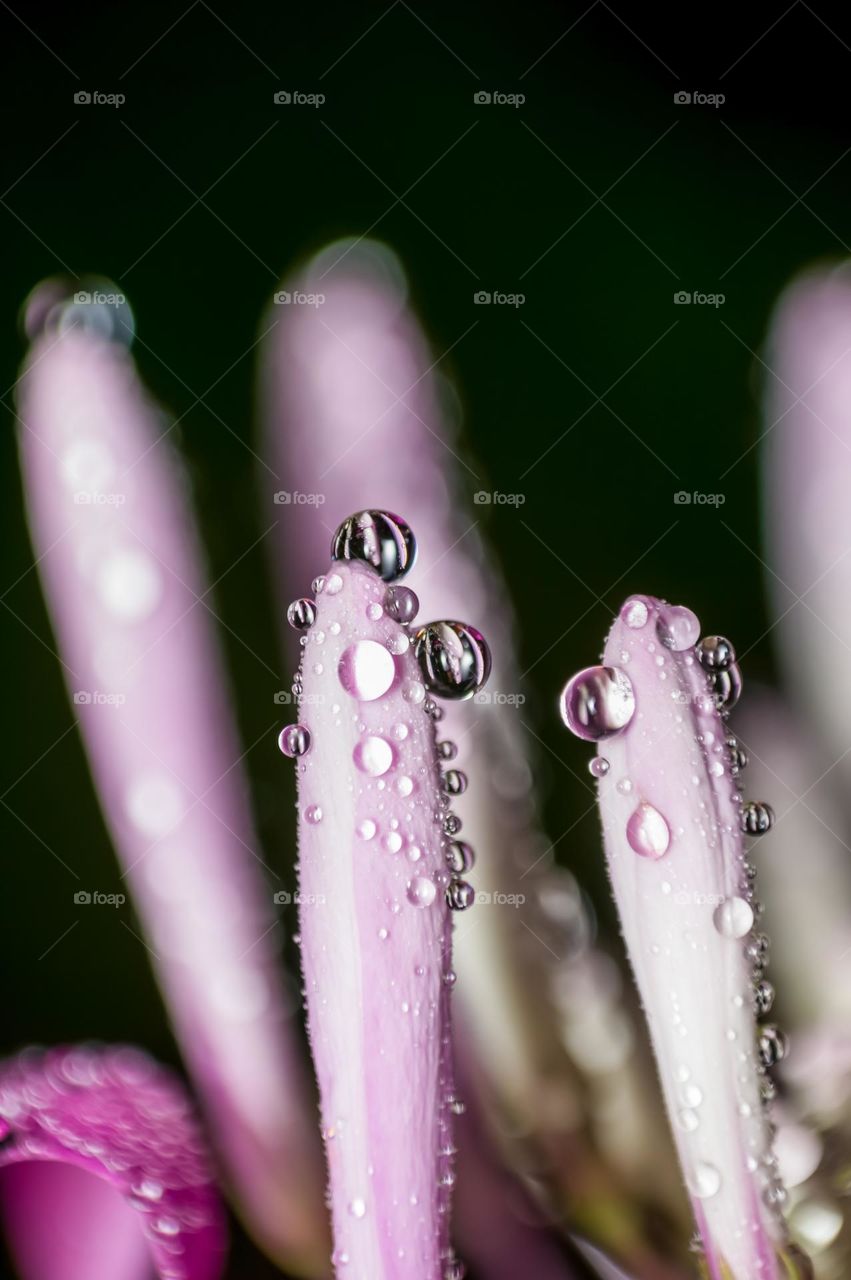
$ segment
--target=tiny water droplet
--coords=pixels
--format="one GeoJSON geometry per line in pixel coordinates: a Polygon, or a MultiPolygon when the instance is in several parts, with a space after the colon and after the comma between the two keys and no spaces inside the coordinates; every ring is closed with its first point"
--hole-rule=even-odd
{"type": "Polygon", "coordinates": [[[772,808],[767,803],[751,801],[744,805],[741,814],[741,828],[744,833],[750,835],[759,835],[767,833],[774,824],[774,814],[772,808]]]}
{"type": "Polygon", "coordinates": [[[728,669],[735,661],[735,651],[732,643],[723,636],[714,635],[704,637],[698,645],[696,651],[698,660],[705,669],[710,671],[728,669]]]}
{"type": "Polygon", "coordinates": [[[396,780],[395,787],[396,792],[402,797],[406,798],[411,795],[414,789],[415,785],[412,779],[406,775],[402,775],[396,780]]]}
{"type": "Polygon", "coordinates": [[[384,738],[377,736],[368,736],[357,743],[353,751],[353,757],[356,767],[362,772],[373,777],[382,776],[390,770],[394,761],[393,747],[384,738]]]}
{"type": "Polygon", "coordinates": [[[726,938],[737,939],[744,937],[752,928],[754,921],[754,913],[748,902],[740,897],[730,897],[717,906],[713,914],[715,929],[726,938]]]}
{"type": "Polygon", "coordinates": [[[469,909],[475,901],[475,890],[468,882],[461,880],[452,880],[446,890],[446,899],[450,908],[455,911],[461,911],[469,909]]]}
{"type": "Polygon", "coordinates": [[[349,1203],[349,1212],[351,1216],[357,1219],[362,1219],[366,1213],[366,1205],[364,1199],[357,1197],[349,1203]]]}
{"type": "Polygon", "coordinates": [[[402,848],[402,838],[397,831],[389,831],[382,842],[384,848],[389,852],[395,854],[402,848]]]}
{"type": "Polygon", "coordinates": [[[311,825],[315,825],[322,821],[323,813],[321,806],[314,804],[307,807],[304,813],[305,820],[311,825]]]}
{"type": "Polygon", "coordinates": [[[720,1174],[715,1166],[705,1162],[698,1162],[695,1167],[693,1176],[689,1181],[689,1188],[694,1196],[699,1199],[708,1199],[717,1194],[720,1189],[722,1180],[720,1174]]]}
{"type": "Polygon", "coordinates": [[[282,729],[278,737],[278,745],[281,752],[289,758],[299,757],[307,753],[311,744],[311,736],[307,727],[301,724],[293,724],[282,729]]]}
{"type": "Polygon", "coordinates": [[[621,794],[630,794],[633,789],[633,784],[629,778],[623,778],[618,781],[616,785],[616,790],[621,794]]]}
{"type": "Polygon", "coordinates": [[[646,802],[641,802],[628,820],[626,829],[627,839],[632,849],[641,856],[655,860],[661,858],[667,853],[670,843],[670,829],[664,816],[652,805],[646,802]]]}
{"type": "Polygon", "coordinates": [[[576,736],[589,741],[599,741],[622,731],[632,719],[635,709],[635,697],[631,682],[624,672],[614,667],[596,666],[582,670],[569,680],[561,695],[560,708],[563,721],[576,736]]]}
{"type": "Polygon", "coordinates": [[[445,739],[444,741],[438,742],[436,747],[439,758],[446,761],[454,759],[457,755],[458,748],[454,742],[445,739]]]}
{"type": "Polygon", "coordinates": [[[418,681],[407,681],[402,687],[402,698],[413,705],[418,705],[422,704],[425,698],[425,688],[423,684],[418,681]]]}
{"type": "Polygon", "coordinates": [[[373,839],[376,833],[377,829],[376,823],[371,819],[364,819],[358,826],[356,830],[359,838],[365,841],[373,839]]]}
{"type": "Polygon", "coordinates": [[[376,621],[382,617],[384,613],[382,605],[376,601],[371,601],[366,608],[366,615],[369,620],[376,621]]]}
{"type": "Polygon", "coordinates": [[[324,592],[328,595],[336,595],[343,589],[343,579],[339,574],[333,573],[325,578],[324,592]]]}
{"type": "Polygon", "coordinates": [[[625,602],[620,612],[620,617],[629,629],[642,629],[648,621],[649,613],[647,602],[642,597],[632,597],[625,602]]]}
{"type": "Polygon", "coordinates": [[[475,855],[471,846],[466,841],[452,841],[446,846],[445,857],[446,863],[453,872],[458,873],[468,871],[473,867],[475,860],[475,855]]]}
{"type": "Polygon", "coordinates": [[[601,778],[607,775],[611,766],[609,762],[605,757],[597,756],[591,759],[588,763],[588,771],[596,778],[601,778]]]}
{"type": "Polygon", "coordinates": [[[699,1117],[694,1110],[687,1108],[679,1111],[677,1117],[677,1121],[680,1128],[687,1132],[694,1132],[699,1128],[700,1122],[699,1117]]]}
{"type": "Polygon", "coordinates": [[[407,623],[414,619],[419,609],[419,600],[415,592],[407,587],[394,585],[388,588],[384,598],[384,607],[389,617],[400,623],[407,623]]]}
{"type": "Polygon", "coordinates": [[[443,791],[450,795],[455,796],[462,794],[466,789],[468,784],[467,775],[460,771],[452,769],[447,771],[442,775],[441,784],[443,791]]]}

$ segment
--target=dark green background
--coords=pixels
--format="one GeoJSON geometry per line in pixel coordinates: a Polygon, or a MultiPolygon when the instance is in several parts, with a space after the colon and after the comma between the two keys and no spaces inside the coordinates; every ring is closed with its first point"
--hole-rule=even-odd
{"type": "MultiPolygon", "coordinates": [[[[747,654],[745,674],[770,675],[772,659],[761,572],[756,441],[760,375],[754,362],[777,291],[805,263],[845,253],[849,227],[846,86],[851,68],[851,30],[805,4],[687,7],[677,19],[638,6],[528,4],[500,10],[489,4],[215,5],[69,6],[63,14],[3,6],[4,44],[0,311],[3,406],[9,410],[22,347],[14,325],[20,301],[41,277],[63,271],[104,273],[123,287],[136,309],[140,371],[156,395],[183,419],[179,440],[191,467],[213,577],[220,575],[261,532],[252,456],[254,363],[248,351],[278,273],[331,238],[375,229],[403,258],[417,307],[439,355],[476,321],[446,363],[464,398],[467,447],[492,488],[527,494],[523,511],[492,507],[485,516],[519,611],[529,710],[552,753],[578,769],[584,756],[555,718],[553,700],[567,673],[598,654],[611,610],[634,588],[692,604],[708,629],[725,630],[747,654]],[[477,288],[526,293],[523,309],[473,307],[477,288]],[[327,94],[321,110],[272,104],[277,87],[327,94]],[[723,308],[673,306],[675,289],[725,293],[723,308]],[[78,88],[126,93],[121,109],[73,104],[78,88]],[[473,105],[476,90],[526,93],[522,108],[473,105]],[[674,505],[679,489],[725,493],[723,508],[674,505]],[[724,107],[674,105],[675,91],[724,92],[724,107]],[[582,415],[580,423],[521,480],[521,473],[582,415]],[[573,222],[577,223],[525,277],[523,273],[573,222]],[[393,202],[451,147],[400,203],[393,202]]],[[[74,730],[55,744],[71,722],[22,516],[12,414],[2,435],[4,784],[3,965],[7,978],[2,1047],[94,1037],[140,1041],[165,1060],[176,1058],[142,946],[103,910],[38,959],[73,921],[72,882],[40,841],[57,849],[85,881],[115,892],[119,880],[74,730]]],[[[215,607],[270,667],[278,669],[273,600],[262,545],[222,581],[215,607]]],[[[284,871],[292,862],[290,797],[270,738],[248,756],[268,859],[284,871]]],[[[285,686],[225,633],[246,743],[269,725],[272,690],[285,686]]],[[[560,834],[587,805],[587,792],[549,755],[540,772],[551,832],[560,834]]],[[[610,927],[592,814],[558,848],[591,888],[610,927]]]]}

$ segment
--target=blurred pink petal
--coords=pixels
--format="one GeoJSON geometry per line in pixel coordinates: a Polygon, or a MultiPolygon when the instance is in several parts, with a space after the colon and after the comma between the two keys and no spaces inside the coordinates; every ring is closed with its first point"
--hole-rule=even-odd
{"type": "Polygon", "coordinates": [[[296,1267],[324,1253],[319,1147],[314,1137],[310,1093],[287,1017],[279,976],[279,943],[240,766],[242,752],[235,728],[184,478],[126,351],[83,328],[44,331],[30,350],[19,389],[21,455],[33,544],[62,660],[100,800],[129,884],[188,1064],[195,1075],[241,1205],[257,1236],[296,1267]]]}
{"type": "Polygon", "coordinates": [[[200,1130],[179,1082],[144,1054],[130,1048],[62,1048],[42,1053],[32,1049],[0,1064],[0,1119],[5,1135],[0,1148],[0,1200],[9,1242],[21,1280],[147,1280],[153,1265],[160,1280],[216,1280],[223,1272],[226,1250],[226,1220],[200,1130]]]}
{"type": "Polygon", "coordinates": [[[775,1027],[756,1027],[754,1011],[764,973],[765,944],[758,933],[742,832],[770,824],[769,808],[752,802],[743,808],[736,781],[736,749],[722,715],[738,696],[740,679],[731,645],[715,636],[697,645],[700,624],[692,612],[646,596],[628,599],[608,634],[602,665],[582,671],[568,683],[562,697],[562,715],[574,734],[599,744],[599,801],[608,866],[625,942],[647,1018],[668,1113],[705,1254],[706,1274],[713,1280],[779,1280],[810,1275],[806,1261],[790,1252],[780,1207],[784,1194],[774,1170],[766,1102],[771,1093],[765,1070],[785,1055],[785,1043],[775,1027]]]}
{"type": "Polygon", "coordinates": [[[317,585],[315,622],[304,634],[299,713],[308,736],[301,739],[298,769],[300,927],[310,1038],[320,1089],[329,1172],[337,1273],[377,1280],[460,1280],[465,1270],[453,1257],[448,1235],[451,1192],[455,1180],[452,1126],[454,1100],[449,1011],[452,974],[450,899],[459,907],[472,902],[472,888],[449,870],[453,854],[462,852],[446,832],[451,828],[436,749],[430,703],[407,627],[393,620],[393,588],[362,564],[338,562],[317,585]]]}

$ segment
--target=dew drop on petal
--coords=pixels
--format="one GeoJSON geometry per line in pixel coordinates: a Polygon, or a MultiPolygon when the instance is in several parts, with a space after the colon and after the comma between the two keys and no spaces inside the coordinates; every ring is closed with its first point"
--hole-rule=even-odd
{"type": "Polygon", "coordinates": [[[743,938],[752,928],[754,921],[754,915],[751,905],[741,897],[730,897],[717,906],[713,914],[713,919],[715,927],[722,936],[733,939],[743,938]]]}
{"type": "Polygon", "coordinates": [[[368,736],[358,742],[355,747],[353,753],[354,762],[360,771],[372,777],[383,776],[392,766],[394,757],[392,747],[384,738],[377,736],[368,736]]]}
{"type": "Polygon", "coordinates": [[[357,1219],[362,1219],[366,1213],[366,1205],[364,1200],[360,1197],[356,1197],[349,1203],[349,1212],[351,1216],[357,1219]]]}
{"type": "Polygon", "coordinates": [[[664,856],[670,846],[670,829],[664,816],[653,806],[646,802],[642,802],[637,807],[627,822],[626,832],[628,841],[632,849],[641,856],[652,859],[658,859],[664,856]]]}
{"type": "Polygon", "coordinates": [[[693,647],[700,638],[700,623],[694,612],[684,606],[675,606],[663,605],[660,610],[656,628],[658,637],[663,646],[675,652],[681,652],[693,647]]]}
{"type": "Polygon", "coordinates": [[[319,805],[314,804],[307,807],[304,813],[305,820],[311,825],[315,825],[322,821],[323,811],[319,805]]]}
{"type": "Polygon", "coordinates": [[[589,741],[599,741],[619,732],[629,724],[635,712],[635,697],[631,682],[624,672],[614,667],[597,666],[583,669],[569,680],[562,693],[560,701],[560,711],[565,724],[576,736],[589,741]]]}
{"type": "Polygon", "coordinates": [[[721,1175],[715,1166],[706,1162],[698,1162],[695,1167],[693,1176],[689,1180],[689,1189],[694,1196],[699,1199],[708,1199],[717,1194],[721,1186],[721,1175]]]}
{"type": "Polygon", "coordinates": [[[376,823],[371,819],[366,819],[359,823],[356,829],[358,837],[362,840],[367,841],[373,839],[376,833],[377,829],[376,823]]]}
{"type": "Polygon", "coordinates": [[[323,589],[326,595],[336,595],[343,589],[343,579],[339,574],[333,573],[326,577],[323,589]]]}
{"type": "Polygon", "coordinates": [[[641,629],[646,625],[649,615],[647,603],[641,597],[632,597],[626,601],[620,612],[620,617],[629,629],[641,629]]]}
{"type": "Polygon", "coordinates": [[[424,877],[417,877],[408,884],[407,894],[409,901],[415,906],[422,908],[430,906],[435,900],[437,891],[434,882],[424,877]]]}
{"type": "Polygon", "coordinates": [[[588,771],[596,778],[602,778],[609,772],[610,764],[606,758],[601,756],[596,756],[591,759],[588,764],[588,771]]]}
{"type": "Polygon", "coordinates": [[[677,1122],[680,1128],[687,1132],[694,1132],[698,1128],[700,1123],[699,1118],[696,1112],[689,1108],[679,1110],[677,1117],[677,1122]]]}
{"type": "Polygon", "coordinates": [[[402,848],[402,838],[397,831],[389,831],[382,842],[385,849],[391,853],[396,853],[402,848]]]}
{"type": "Polygon", "coordinates": [[[311,737],[308,728],[301,724],[293,724],[282,729],[278,737],[278,745],[281,752],[289,758],[299,757],[307,753],[311,744],[311,737]]]}
{"type": "Polygon", "coordinates": [[[386,647],[371,639],[353,643],[344,651],[339,662],[338,673],[341,685],[353,697],[363,701],[373,701],[383,696],[392,686],[395,676],[395,664],[386,647]]]}

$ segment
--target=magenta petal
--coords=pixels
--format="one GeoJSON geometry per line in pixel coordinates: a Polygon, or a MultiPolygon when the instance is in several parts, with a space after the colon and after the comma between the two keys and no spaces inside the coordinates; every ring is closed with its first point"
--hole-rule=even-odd
{"type": "Polygon", "coordinates": [[[446,803],[441,791],[433,725],[408,631],[383,612],[386,584],[360,564],[333,564],[317,597],[317,616],[303,652],[300,716],[310,733],[310,750],[298,761],[300,928],[311,1044],[320,1088],[334,1226],[336,1274],[374,1280],[449,1280],[464,1273],[453,1261],[448,1239],[451,1188],[454,1182],[452,1127],[453,1090],[448,1008],[451,979],[451,923],[442,821],[446,803]]]}
{"type": "Polygon", "coordinates": [[[140,1051],[124,1047],[101,1050],[84,1047],[25,1052],[0,1064],[0,1115],[8,1131],[0,1147],[0,1199],[11,1247],[22,1280],[144,1280],[153,1265],[160,1280],[214,1280],[223,1272],[227,1238],[226,1220],[201,1132],[183,1088],[172,1075],[140,1051]]]}
{"type": "Polygon", "coordinates": [[[278,972],[280,941],[249,806],[239,741],[216,637],[214,610],[178,461],[125,349],[73,327],[60,335],[45,332],[33,345],[19,385],[21,459],[34,549],[63,665],[100,800],[184,1054],[214,1128],[210,1129],[245,1217],[266,1248],[298,1267],[326,1254],[326,1222],[321,1199],[321,1155],[311,1117],[312,1099],[278,972]]]}

